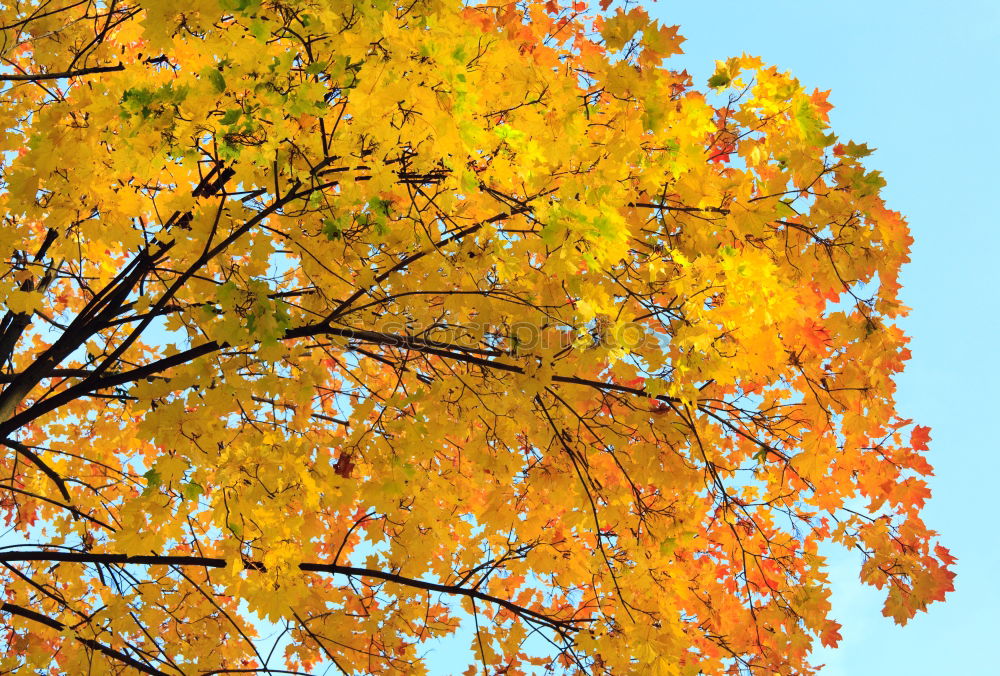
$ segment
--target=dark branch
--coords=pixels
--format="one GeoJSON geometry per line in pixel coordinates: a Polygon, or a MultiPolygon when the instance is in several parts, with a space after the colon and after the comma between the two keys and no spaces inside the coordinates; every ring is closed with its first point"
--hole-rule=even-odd
{"type": "Polygon", "coordinates": [[[12,439],[1,439],[0,443],[12,449],[20,455],[21,455],[38,468],[55,483],[64,499],[68,504],[72,500],[63,478],[50,467],[30,448],[12,439]]]}
{"type": "Polygon", "coordinates": [[[120,63],[114,66],[101,66],[54,73],[24,73],[0,75],[0,82],[21,81],[29,81],[33,82],[37,81],[63,79],[83,76],[100,73],[122,71],[124,70],[124,65],[120,63]]]}
{"type": "MultiPolygon", "coordinates": [[[[425,581],[379,570],[323,563],[303,562],[297,567],[304,572],[315,572],[376,579],[422,590],[469,597],[500,606],[521,617],[558,630],[577,630],[576,624],[591,621],[583,619],[570,619],[560,620],[502,598],[490,595],[472,588],[425,581]]],[[[56,552],[41,550],[23,550],[19,551],[0,552],[0,562],[62,562],[129,565],[193,565],[217,568],[224,568],[229,564],[225,559],[212,557],[109,554],[72,552],[56,552]]],[[[248,570],[267,571],[262,563],[254,561],[243,561],[244,568],[248,570]]]]}
{"type": "MultiPolygon", "coordinates": [[[[128,655],[96,641],[76,635],[75,639],[88,647],[104,654],[113,659],[121,662],[143,673],[153,676],[168,676],[170,675],[135,659],[128,655]]],[[[4,602],[0,608],[0,612],[4,612],[21,617],[42,624],[58,631],[62,631],[67,628],[63,623],[29,609],[13,604],[4,602]]]]}

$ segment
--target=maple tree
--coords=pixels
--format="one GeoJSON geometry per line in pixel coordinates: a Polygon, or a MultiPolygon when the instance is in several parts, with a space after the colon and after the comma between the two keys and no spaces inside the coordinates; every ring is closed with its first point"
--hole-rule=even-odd
{"type": "Polygon", "coordinates": [[[828,127],[826,93],[808,92],[791,76],[746,55],[720,62],[704,91],[671,65],[683,38],[639,8],[549,1],[484,6],[443,0],[330,2],[303,0],[26,0],[2,5],[0,320],[0,500],[8,531],[0,542],[4,672],[196,674],[304,673],[320,665],[347,673],[425,673],[428,641],[454,634],[470,638],[474,673],[812,673],[810,649],[839,639],[821,547],[833,542],[860,551],[862,580],[886,591],[885,614],[902,623],[951,589],[953,558],[922,522],[928,431],[895,413],[893,378],[907,358],[897,277],[911,241],[903,218],[883,205],[879,173],[865,168],[866,145],[838,142],[828,127]],[[262,639],[264,621],[283,630],[277,643],[262,639]]]}

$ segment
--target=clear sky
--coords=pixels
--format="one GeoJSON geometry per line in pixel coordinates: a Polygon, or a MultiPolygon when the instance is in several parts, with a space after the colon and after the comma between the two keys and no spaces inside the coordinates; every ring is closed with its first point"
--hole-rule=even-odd
{"type": "Polygon", "coordinates": [[[902,325],[912,338],[913,359],[897,382],[900,413],[932,428],[933,497],[925,511],[926,520],[959,559],[955,592],[901,629],[882,616],[880,594],[858,582],[858,559],[846,554],[833,561],[834,611],[845,627],[839,649],[820,653],[830,676],[1000,675],[996,650],[1000,621],[1000,518],[996,515],[1000,482],[1000,444],[992,425],[1000,421],[997,397],[1000,259],[1000,211],[991,201],[1000,198],[995,115],[1000,107],[1000,0],[840,0],[831,3],[814,0],[715,0],[711,3],[664,1],[644,4],[662,23],[681,25],[686,55],[672,57],[671,67],[688,69],[702,89],[716,60],[746,52],[791,72],[808,88],[831,89],[831,123],[838,136],[879,148],[867,165],[884,173],[888,206],[907,215],[916,242],[903,276],[903,300],[913,311],[902,325]]]}

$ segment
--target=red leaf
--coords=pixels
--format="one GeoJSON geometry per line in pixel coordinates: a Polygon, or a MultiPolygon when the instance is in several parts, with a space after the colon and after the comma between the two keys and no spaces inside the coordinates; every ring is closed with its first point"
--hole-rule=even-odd
{"type": "Polygon", "coordinates": [[[944,562],[946,566],[953,565],[957,560],[957,558],[950,554],[950,550],[940,544],[935,546],[934,550],[939,559],[944,562]]]}
{"type": "Polygon", "coordinates": [[[824,351],[831,341],[831,336],[827,328],[815,320],[811,319],[806,322],[803,333],[807,342],[812,348],[818,352],[824,351]]]}
{"type": "Polygon", "coordinates": [[[917,425],[911,432],[910,443],[914,450],[923,451],[928,450],[928,443],[931,439],[930,434],[930,427],[922,426],[917,425]]]}
{"type": "Polygon", "coordinates": [[[841,629],[842,625],[832,620],[828,620],[820,636],[822,644],[827,647],[836,648],[842,638],[842,636],[839,631],[841,629]]]}
{"type": "Polygon", "coordinates": [[[352,470],[355,466],[352,460],[352,454],[342,454],[338,460],[334,468],[337,475],[346,478],[350,478],[352,470]]]}

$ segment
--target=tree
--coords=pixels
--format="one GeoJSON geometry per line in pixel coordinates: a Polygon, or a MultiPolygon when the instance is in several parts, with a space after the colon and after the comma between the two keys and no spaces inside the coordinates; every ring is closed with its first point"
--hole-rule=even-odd
{"type": "Polygon", "coordinates": [[[866,145],[838,142],[828,128],[826,96],[747,55],[721,62],[704,92],[664,59],[681,52],[677,28],[652,23],[644,10],[559,2],[464,6],[451,0],[317,2],[308,0],[62,1],[6,3],[2,10],[2,181],[0,377],[1,500],[8,530],[2,548],[4,672],[196,674],[303,673],[321,665],[349,673],[424,673],[427,641],[464,631],[476,658],[468,673],[813,673],[807,657],[814,641],[837,644],[821,545],[832,542],[860,551],[862,581],[886,590],[885,614],[902,623],[951,589],[953,559],[922,522],[928,431],[895,413],[893,378],[907,358],[897,277],[911,241],[903,217],[883,206],[879,173],[865,168],[866,145]],[[256,637],[264,620],[284,630],[274,646],[256,637]]]}

